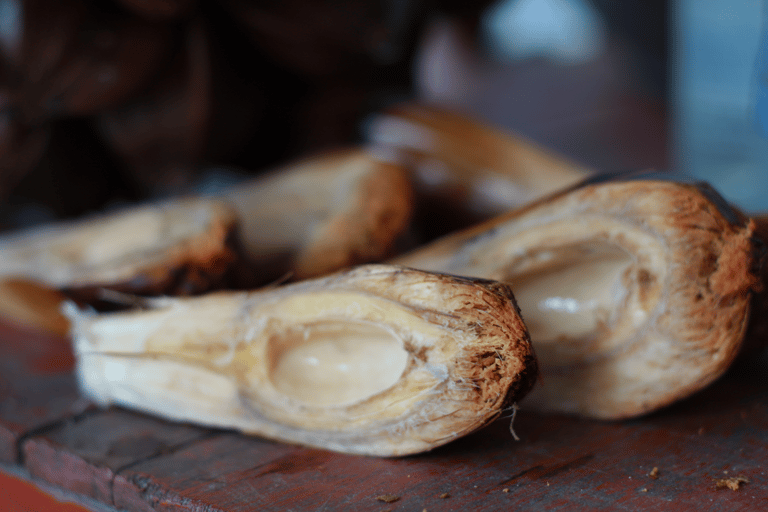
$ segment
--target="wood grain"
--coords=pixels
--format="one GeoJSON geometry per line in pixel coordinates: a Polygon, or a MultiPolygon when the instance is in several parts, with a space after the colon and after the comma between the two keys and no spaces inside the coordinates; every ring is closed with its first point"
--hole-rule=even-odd
{"type": "Polygon", "coordinates": [[[16,462],[19,457],[17,445],[23,435],[73,416],[88,408],[90,403],[80,397],[72,371],[74,361],[71,349],[66,339],[0,323],[0,462],[16,462]]]}
{"type": "Polygon", "coordinates": [[[673,503],[679,512],[713,509],[728,511],[768,508],[768,447],[764,441],[768,425],[768,390],[763,383],[768,372],[768,353],[741,363],[707,390],[677,405],[641,419],[625,422],[603,422],[520,410],[513,428],[522,441],[512,439],[508,417],[470,436],[421,456],[388,459],[349,456],[283,444],[229,432],[171,423],[120,409],[73,411],[77,396],[71,374],[31,364],[47,353],[41,347],[60,350],[64,340],[49,338],[31,344],[29,334],[3,325],[0,329],[3,377],[0,429],[13,437],[2,446],[13,455],[17,442],[21,448],[21,465],[36,478],[129,511],[212,510],[462,510],[659,510],[673,503]],[[738,490],[717,489],[716,478],[743,476],[750,480],[738,490]],[[53,392],[46,403],[42,398],[46,392],[53,392]],[[658,467],[655,480],[648,474],[658,467]]]}
{"type": "Polygon", "coordinates": [[[569,417],[521,413],[514,429],[523,440],[515,442],[509,432],[509,423],[501,420],[485,430],[426,455],[399,459],[359,458],[275,445],[234,435],[210,439],[166,457],[148,460],[121,473],[115,486],[116,506],[129,508],[139,497],[159,510],[203,508],[209,506],[223,510],[312,510],[369,509],[385,505],[376,498],[389,494],[400,498],[390,505],[397,510],[496,510],[540,508],[547,510],[657,510],[672,501],[681,512],[714,505],[722,511],[768,503],[768,490],[763,462],[768,454],[760,433],[768,426],[768,409],[763,404],[768,395],[758,384],[734,373],[717,388],[653,417],[626,423],[602,423],[569,417]],[[730,475],[744,475],[751,481],[739,492],[716,490],[715,479],[730,475]],[[648,475],[657,466],[657,480],[648,475]]]}
{"type": "Polygon", "coordinates": [[[22,446],[24,464],[32,475],[65,489],[108,503],[112,501],[112,478],[123,468],[149,457],[155,457],[174,450],[178,446],[195,441],[208,435],[206,430],[182,424],[175,424],[118,409],[111,409],[66,422],[54,429],[25,441],[22,446]]]}

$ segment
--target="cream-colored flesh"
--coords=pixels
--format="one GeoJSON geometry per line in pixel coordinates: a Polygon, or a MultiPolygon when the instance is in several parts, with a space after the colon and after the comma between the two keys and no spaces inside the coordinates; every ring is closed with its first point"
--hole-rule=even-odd
{"type": "Polygon", "coordinates": [[[536,349],[538,358],[544,368],[563,367],[582,364],[608,354],[632,341],[651,316],[661,297],[661,283],[665,280],[664,251],[656,237],[640,229],[606,217],[581,215],[577,218],[565,219],[541,215],[504,225],[474,238],[457,250],[435,251],[424,256],[418,253],[398,259],[398,263],[416,268],[487,278],[510,283],[536,349]],[[636,283],[642,280],[646,283],[641,286],[636,283]]]}
{"type": "Polygon", "coordinates": [[[21,278],[28,278],[53,286],[68,286],[80,282],[130,278],[130,268],[159,254],[165,249],[199,233],[212,221],[214,212],[207,202],[180,202],[164,204],[150,205],[97,216],[74,222],[64,222],[45,228],[36,228],[11,234],[0,239],[0,275],[21,278]]]}
{"type": "Polygon", "coordinates": [[[628,418],[655,410],[702,388],[723,373],[738,352],[744,336],[755,279],[755,225],[722,205],[715,192],[703,185],[691,186],[669,182],[636,180],[592,184],[558,194],[446,238],[397,259],[396,263],[420,269],[494,279],[510,283],[531,337],[541,369],[541,382],[526,399],[526,406],[543,410],[581,414],[602,419],[628,418]]]}
{"type": "Polygon", "coordinates": [[[553,256],[551,260],[555,262],[552,266],[532,272],[508,277],[532,337],[538,343],[560,343],[564,340],[574,340],[595,337],[611,326],[617,314],[617,310],[623,306],[623,299],[626,292],[626,283],[621,280],[633,262],[628,254],[618,249],[605,247],[592,250],[581,259],[573,261],[553,256]]]}
{"type": "Polygon", "coordinates": [[[367,125],[367,136],[381,151],[383,158],[393,153],[401,159],[405,155],[417,156],[417,179],[423,186],[448,185],[466,189],[474,210],[484,213],[496,214],[550,193],[572,186],[593,174],[593,170],[585,168],[535,145],[512,133],[497,129],[461,114],[432,107],[412,104],[398,106],[393,111],[373,117],[367,125]]]}
{"type": "Polygon", "coordinates": [[[376,163],[364,153],[353,153],[331,160],[315,160],[276,171],[271,175],[236,186],[225,195],[237,211],[241,222],[242,242],[251,257],[258,257],[281,251],[294,252],[335,215],[347,208],[354,199],[355,189],[366,175],[373,172],[376,163]]]}
{"type": "Polygon", "coordinates": [[[58,237],[54,235],[50,253],[65,262],[69,262],[85,265],[99,265],[133,252],[152,249],[157,246],[158,242],[162,242],[162,224],[156,212],[144,211],[106,222],[92,225],[90,229],[65,231],[61,232],[58,237]]]}
{"type": "Polygon", "coordinates": [[[229,428],[282,440],[353,453],[396,456],[427,450],[482,426],[499,414],[511,392],[524,393],[533,381],[524,371],[536,371],[526,329],[509,300],[509,290],[444,275],[436,275],[399,267],[372,265],[318,279],[251,293],[222,292],[193,298],[148,300],[149,309],[100,314],[67,306],[78,364],[77,373],[84,393],[99,404],[117,403],[170,418],[229,428]]]}
{"type": "Polygon", "coordinates": [[[270,342],[274,357],[270,379],[277,390],[289,397],[308,404],[318,406],[342,405],[357,402],[391,387],[400,379],[408,361],[408,355],[400,339],[380,327],[364,323],[340,322],[329,322],[289,330],[284,336],[273,338],[270,342]]]}
{"type": "Polygon", "coordinates": [[[339,162],[337,166],[310,172],[312,165],[301,166],[289,173],[281,172],[269,177],[236,187],[226,195],[237,211],[240,218],[243,243],[250,256],[256,257],[281,251],[293,252],[332,217],[347,208],[353,199],[354,188],[370,169],[370,163],[360,158],[339,162]]]}
{"type": "MultiPolygon", "coordinates": [[[[379,417],[396,416],[419,396],[399,397],[396,404],[380,393],[396,384],[413,381],[418,389],[438,386],[445,377],[439,372],[412,371],[404,377],[405,369],[412,357],[405,347],[406,341],[413,349],[434,344],[446,334],[440,327],[423,321],[411,311],[385,299],[341,291],[314,291],[310,293],[289,294],[251,306],[244,295],[216,294],[191,301],[169,301],[167,306],[143,312],[139,323],[130,314],[109,316],[109,320],[90,325],[87,345],[99,347],[98,352],[114,355],[149,354],[156,358],[178,357],[179,352],[192,365],[203,363],[213,373],[227,376],[248,397],[272,417],[298,426],[316,423],[326,428],[339,422],[333,408],[337,406],[354,406],[377,411],[379,417]],[[406,325],[406,332],[414,330],[405,340],[400,333],[406,325]],[[239,327],[244,321],[251,325],[244,331],[239,327]]],[[[96,382],[85,387],[103,388],[105,384],[96,382]]],[[[450,349],[444,349],[444,356],[453,357],[450,349]]],[[[121,386],[120,382],[109,382],[108,387],[121,386]]]]}

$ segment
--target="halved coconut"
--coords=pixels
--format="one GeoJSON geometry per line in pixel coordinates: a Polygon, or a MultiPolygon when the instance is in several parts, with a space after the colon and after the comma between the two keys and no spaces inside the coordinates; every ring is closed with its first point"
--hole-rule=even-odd
{"type": "Polygon", "coordinates": [[[711,188],[660,181],[630,181],[595,184],[563,193],[444,239],[395,261],[416,268],[499,280],[510,284],[520,305],[540,362],[542,381],[526,403],[537,408],[608,419],[632,417],[663,407],[706,386],[724,372],[739,351],[749,315],[751,291],[757,282],[758,249],[752,237],[754,225],[731,209],[711,188]]]}
{"type": "Polygon", "coordinates": [[[378,161],[365,149],[354,148],[318,155],[295,162],[246,183],[237,185],[223,195],[234,205],[240,220],[240,238],[245,252],[262,274],[262,283],[289,274],[296,279],[309,278],[358,264],[379,261],[393,254],[395,243],[408,226],[413,206],[413,195],[410,181],[405,170],[399,166],[378,161]]]}
{"type": "Polygon", "coordinates": [[[594,170],[587,168],[543,148],[513,133],[499,129],[460,113],[426,105],[402,104],[372,118],[368,125],[368,138],[380,157],[404,163],[413,169],[415,185],[422,196],[421,201],[434,201],[443,207],[447,204],[473,217],[486,218],[503,213],[511,209],[574,185],[595,174],[594,170]]]}
{"type": "Polygon", "coordinates": [[[235,213],[223,202],[206,199],[186,199],[135,207],[73,221],[66,221],[7,234],[0,238],[0,280],[4,283],[0,290],[0,314],[30,325],[63,326],[55,297],[57,290],[88,302],[99,300],[103,289],[146,294],[192,294],[220,286],[236,256],[233,246],[233,234],[236,223],[235,213]],[[53,325],[49,322],[53,317],[58,319],[53,325]]]}
{"type": "Polygon", "coordinates": [[[411,184],[403,168],[377,161],[362,149],[348,149],[295,162],[266,176],[233,187],[216,199],[192,198],[130,207],[118,212],[34,228],[0,237],[0,310],[0,314],[21,323],[60,331],[67,323],[51,305],[60,302],[56,289],[90,304],[100,299],[105,289],[148,295],[188,295],[219,288],[247,288],[265,284],[287,276],[294,279],[312,277],[357,264],[381,260],[393,253],[396,241],[408,226],[413,202],[411,184]]]}
{"type": "Polygon", "coordinates": [[[485,425],[527,392],[535,379],[536,365],[526,331],[508,287],[499,283],[476,281],[390,266],[371,265],[331,276],[256,292],[221,292],[200,297],[152,301],[150,309],[99,314],[71,309],[79,379],[86,394],[101,404],[115,403],[175,419],[228,428],[279,440],[343,452],[383,456],[405,455],[432,449],[485,425]]]}

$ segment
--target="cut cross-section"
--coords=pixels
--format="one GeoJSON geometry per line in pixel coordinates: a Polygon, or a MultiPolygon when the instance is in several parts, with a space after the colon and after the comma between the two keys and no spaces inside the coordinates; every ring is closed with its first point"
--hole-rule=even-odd
{"type": "Polygon", "coordinates": [[[378,161],[365,149],[353,148],[318,155],[294,162],[248,182],[237,185],[223,194],[234,206],[240,220],[240,236],[245,255],[255,263],[261,284],[289,275],[293,279],[310,278],[359,264],[379,261],[393,254],[396,242],[408,226],[413,206],[411,183],[405,170],[399,166],[378,161]]]}
{"type": "Polygon", "coordinates": [[[466,231],[445,238],[395,261],[399,264],[422,269],[498,280],[510,283],[529,327],[544,378],[526,403],[540,408],[603,418],[631,417],[657,409],[704,387],[724,372],[741,347],[760,260],[758,243],[753,237],[754,225],[727,205],[710,187],[641,180],[595,184],[564,192],[466,231]]]}
{"type": "Polygon", "coordinates": [[[234,237],[236,218],[234,212],[223,202],[207,199],[183,199],[161,203],[142,205],[71,221],[66,221],[2,235],[0,243],[0,313],[10,319],[36,327],[46,325],[58,331],[67,324],[63,320],[51,323],[51,318],[59,318],[57,292],[61,291],[89,303],[100,300],[104,289],[146,294],[193,294],[221,286],[237,258],[234,237]]]}
{"type": "Polygon", "coordinates": [[[86,394],[103,404],[116,403],[176,419],[229,428],[285,441],[345,452],[384,456],[404,455],[429,450],[473,431],[499,416],[505,408],[523,397],[535,381],[536,365],[528,335],[508,286],[494,282],[472,280],[384,265],[372,265],[319,279],[256,292],[221,292],[195,298],[157,299],[149,310],[95,314],[71,309],[79,379],[86,394]]]}

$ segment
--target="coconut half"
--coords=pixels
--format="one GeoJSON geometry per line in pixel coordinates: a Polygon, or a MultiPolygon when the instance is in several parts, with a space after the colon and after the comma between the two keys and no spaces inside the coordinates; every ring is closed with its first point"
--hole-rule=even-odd
{"type": "Polygon", "coordinates": [[[58,311],[60,300],[59,291],[90,303],[101,300],[104,289],[143,294],[192,294],[219,286],[236,258],[233,242],[236,219],[234,211],[224,202],[206,199],[183,199],[160,203],[137,206],[72,221],[64,221],[3,235],[0,239],[0,311],[7,318],[35,327],[46,326],[57,332],[66,325],[58,311]]]}
{"type": "Polygon", "coordinates": [[[219,292],[201,297],[152,300],[149,309],[99,314],[70,308],[79,380],[85,393],[101,404],[118,404],[174,419],[229,428],[282,441],[349,453],[383,456],[400,456],[429,450],[473,431],[490,422],[528,391],[536,377],[536,364],[527,333],[507,285],[472,280],[384,265],[372,265],[322,278],[257,292],[219,292]]]}
{"type": "Polygon", "coordinates": [[[15,322],[64,334],[68,325],[57,309],[63,293],[92,305],[105,297],[104,289],[144,295],[189,295],[220,288],[251,288],[285,278],[300,279],[320,275],[358,264],[381,260],[393,254],[397,240],[407,228],[413,204],[411,185],[405,169],[375,160],[367,151],[359,148],[325,154],[292,163],[256,179],[234,186],[217,198],[187,198],[128,207],[118,211],[28,229],[0,236],[0,314],[15,322]]]}
{"type": "Polygon", "coordinates": [[[401,104],[371,118],[367,125],[367,136],[378,157],[401,163],[412,169],[415,186],[420,195],[420,202],[435,202],[449,208],[456,208],[473,217],[488,218],[574,185],[595,174],[595,171],[539,146],[514,133],[497,128],[465,114],[434,106],[415,104],[401,104]]]}
{"type": "Polygon", "coordinates": [[[416,268],[499,280],[510,284],[520,305],[539,359],[542,381],[525,403],[536,408],[608,419],[627,418],[647,413],[685,397],[709,384],[726,370],[740,349],[749,315],[751,293],[757,282],[758,248],[753,236],[754,223],[732,210],[709,186],[643,180],[595,184],[564,192],[444,239],[397,259],[396,263],[416,268]]]}
{"type": "Polygon", "coordinates": [[[245,253],[262,275],[262,284],[289,274],[294,280],[314,277],[358,264],[380,261],[393,254],[396,242],[408,226],[413,208],[413,192],[407,172],[400,166],[378,161],[365,149],[353,148],[313,156],[274,170],[265,175],[238,185],[225,192],[224,197],[232,203],[240,220],[240,239],[245,253]]]}

